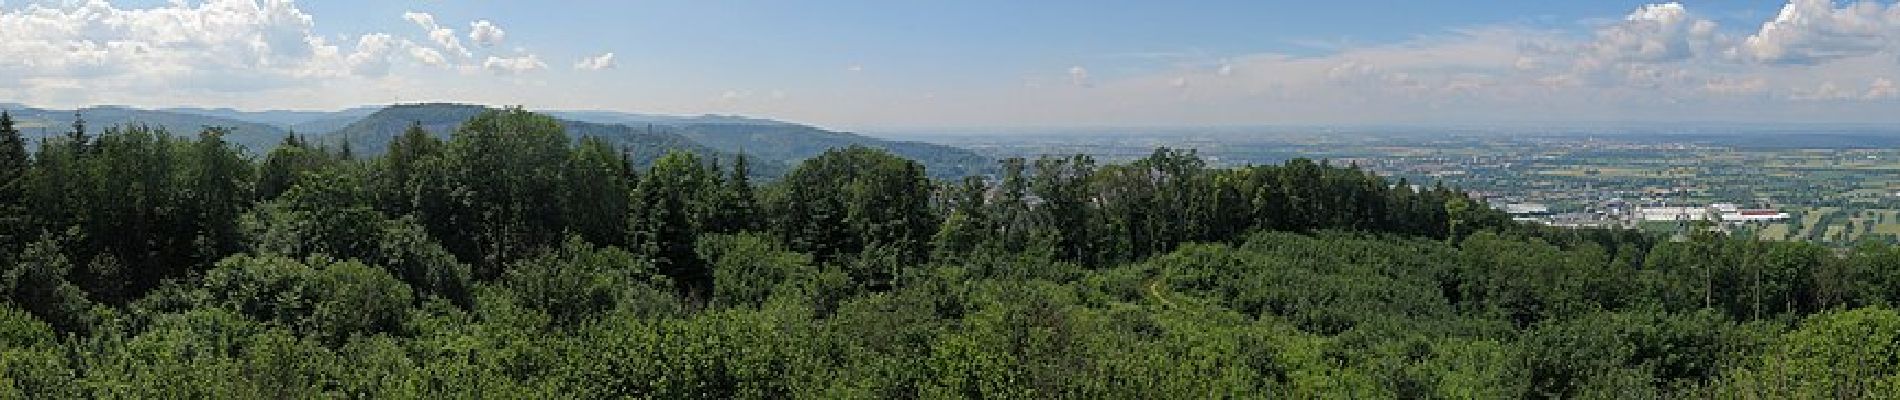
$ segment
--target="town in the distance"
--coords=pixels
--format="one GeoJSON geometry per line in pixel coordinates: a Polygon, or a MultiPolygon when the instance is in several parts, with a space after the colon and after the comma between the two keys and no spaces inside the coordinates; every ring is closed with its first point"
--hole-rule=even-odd
{"type": "Polygon", "coordinates": [[[1275,163],[1298,157],[1326,160],[1335,165],[1354,165],[1415,187],[1442,184],[1463,189],[1477,199],[1522,221],[1569,228],[1628,228],[1667,234],[1707,229],[1766,240],[1815,242],[1842,245],[1871,241],[1900,244],[1900,159],[1900,137],[1879,126],[1696,126],[1674,127],[1589,126],[1562,128],[1540,127],[1355,128],[1321,127],[1190,128],[1096,132],[1053,131],[1040,135],[998,132],[959,132],[955,135],[915,135],[921,139],[970,148],[998,156],[1076,153],[1094,154],[1112,160],[1132,160],[1159,146],[1196,149],[1213,163],[1229,166],[1275,163]]]}

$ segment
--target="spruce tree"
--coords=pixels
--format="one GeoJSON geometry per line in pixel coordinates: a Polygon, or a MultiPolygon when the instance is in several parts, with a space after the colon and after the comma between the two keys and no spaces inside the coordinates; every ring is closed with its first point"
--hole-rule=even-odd
{"type": "Polygon", "coordinates": [[[0,109],[0,260],[23,244],[26,223],[25,218],[26,181],[29,170],[29,162],[24,140],[9,112],[0,109]]]}
{"type": "Polygon", "coordinates": [[[90,138],[87,133],[86,123],[79,111],[75,111],[74,115],[75,119],[72,125],[72,131],[69,132],[69,143],[73,150],[74,155],[84,153],[90,142],[90,138]]]}
{"type": "Polygon", "coordinates": [[[746,155],[740,153],[735,160],[730,178],[725,181],[725,195],[729,202],[726,212],[728,221],[733,222],[728,226],[734,231],[758,230],[761,217],[758,211],[757,198],[752,185],[749,180],[749,163],[746,155]]]}

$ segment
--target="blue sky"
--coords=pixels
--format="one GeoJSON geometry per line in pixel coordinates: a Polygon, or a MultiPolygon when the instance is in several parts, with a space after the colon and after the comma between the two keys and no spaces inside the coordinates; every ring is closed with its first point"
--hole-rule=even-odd
{"type": "Polygon", "coordinates": [[[1891,2],[1729,2],[1211,1],[1193,2],[1075,1],[574,1],[544,2],[475,0],[361,1],[213,0],[199,1],[0,1],[0,101],[47,105],[219,106],[246,109],[328,109],[395,102],[446,101],[677,114],[726,113],[776,118],[843,128],[1313,124],[1433,124],[1655,122],[1900,122],[1895,81],[1900,78],[1900,9],[1891,2]]]}

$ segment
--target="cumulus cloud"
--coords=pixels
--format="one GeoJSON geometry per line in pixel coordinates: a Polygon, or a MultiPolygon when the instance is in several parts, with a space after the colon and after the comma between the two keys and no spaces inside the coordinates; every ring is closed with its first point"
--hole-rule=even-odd
{"type": "Polygon", "coordinates": [[[359,35],[339,46],[312,32],[316,19],[290,1],[212,0],[194,3],[176,2],[145,8],[124,8],[102,1],[28,4],[20,8],[0,9],[0,63],[1,88],[14,88],[17,97],[83,90],[101,92],[170,86],[190,87],[195,90],[238,91],[277,87],[296,79],[386,75],[395,41],[386,34],[359,35]]]}
{"type": "Polygon", "coordinates": [[[586,70],[593,71],[615,68],[614,53],[609,52],[596,56],[586,57],[575,63],[574,68],[580,70],[586,70]]]}
{"type": "Polygon", "coordinates": [[[1587,45],[1587,51],[1592,55],[1608,61],[1640,62],[1662,62],[1683,60],[1708,52],[1723,39],[1718,36],[1717,25],[1714,21],[1693,17],[1681,3],[1643,5],[1625,17],[1623,21],[1599,29],[1595,34],[1594,41],[1587,45]]]}
{"type": "Polygon", "coordinates": [[[1869,55],[1894,50],[1896,37],[1900,37],[1900,4],[1885,6],[1875,2],[1856,2],[1837,9],[1831,0],[1793,0],[1784,6],[1773,20],[1764,23],[1758,31],[1746,38],[1740,46],[1733,49],[1731,53],[1747,60],[1766,63],[1811,64],[1844,58],[1869,55]]]}
{"type": "Polygon", "coordinates": [[[446,67],[451,65],[447,59],[438,51],[429,47],[416,44],[412,42],[405,42],[405,46],[412,59],[422,64],[440,67],[446,67]]]}
{"type": "Polygon", "coordinates": [[[440,50],[459,55],[464,58],[473,57],[473,53],[463,45],[453,29],[440,26],[432,14],[417,12],[405,12],[402,16],[405,20],[410,21],[425,31],[430,40],[434,42],[440,50]]]}
{"type": "Polygon", "coordinates": [[[375,33],[360,36],[355,48],[355,52],[345,57],[345,63],[353,73],[368,76],[381,76],[387,74],[390,66],[389,56],[396,47],[395,39],[389,34],[375,33]]]}
{"type": "MultiPolygon", "coordinates": [[[[1676,2],[1638,6],[1618,20],[1603,22],[1580,34],[1563,29],[1508,25],[1460,29],[1389,44],[1341,47],[1320,55],[1257,54],[1229,56],[1123,78],[1086,80],[1091,85],[1114,96],[1077,96],[1067,100],[1112,109],[1126,109],[1130,98],[1152,99],[1145,109],[1159,110],[1180,103],[1177,89],[1193,83],[1193,105],[1170,112],[1182,115],[1220,115],[1224,117],[1356,120],[1369,115],[1385,118],[1553,119],[1602,117],[1620,119],[1742,119],[1787,118],[1813,120],[1858,113],[1862,103],[1900,99],[1900,90],[1890,75],[1900,67],[1900,5],[1795,0],[1757,31],[1753,26],[1729,28],[1676,2]],[[1787,105],[1803,101],[1829,101],[1841,106],[1822,111],[1787,105]]],[[[1086,71],[1075,68],[1070,83],[1083,82],[1086,71]]]]}
{"type": "Polygon", "coordinates": [[[525,56],[511,57],[503,58],[505,57],[490,56],[484,61],[482,65],[485,69],[499,73],[508,74],[518,74],[547,68],[547,64],[540,60],[538,56],[530,54],[525,56]]]}
{"type": "Polygon", "coordinates": [[[470,40],[478,45],[486,47],[495,45],[504,40],[506,36],[506,32],[499,27],[488,20],[483,19],[472,22],[469,34],[470,40]]]}

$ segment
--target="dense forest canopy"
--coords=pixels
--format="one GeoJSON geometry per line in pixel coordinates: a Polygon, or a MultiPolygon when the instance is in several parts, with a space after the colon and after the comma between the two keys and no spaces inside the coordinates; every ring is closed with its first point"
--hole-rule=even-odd
{"type": "Polygon", "coordinates": [[[1137,162],[1109,165],[1081,156],[1002,160],[995,175],[938,180],[917,161],[857,145],[827,150],[766,183],[753,180],[754,159],[670,152],[645,165],[603,139],[573,140],[562,121],[518,109],[478,112],[443,139],[420,123],[390,137],[374,156],[293,135],[262,157],[244,156],[217,128],[182,136],[148,126],[75,127],[30,147],[8,115],[0,114],[0,397],[63,398],[617,398],[1221,398],[1225,397],[1434,398],[1860,398],[1900,391],[1900,248],[1871,244],[1838,251],[1811,244],[1745,241],[1708,233],[1665,239],[1626,231],[1550,229],[1520,225],[1451,188],[1385,180],[1356,168],[1306,160],[1228,169],[1209,168],[1193,151],[1162,149],[1137,162]]]}

